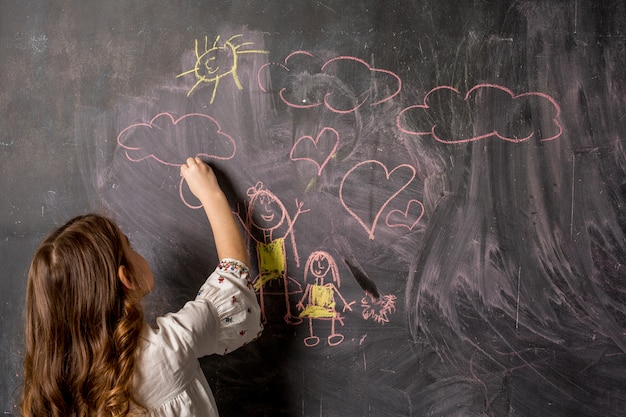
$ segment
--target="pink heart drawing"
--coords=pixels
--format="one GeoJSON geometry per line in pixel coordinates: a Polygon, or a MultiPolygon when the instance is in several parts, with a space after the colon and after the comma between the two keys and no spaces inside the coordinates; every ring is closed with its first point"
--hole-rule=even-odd
{"type": "Polygon", "coordinates": [[[346,173],[341,182],[339,193],[341,203],[348,212],[367,231],[369,239],[373,240],[376,226],[382,213],[390,202],[412,182],[416,175],[416,171],[413,166],[406,164],[399,165],[390,171],[383,163],[375,160],[367,160],[357,164],[346,173]],[[369,224],[354,211],[367,209],[369,205],[370,213],[377,208],[372,220],[368,220],[369,224]],[[368,183],[377,188],[368,195],[363,196],[363,178],[368,178],[368,183]],[[401,173],[408,169],[410,179],[401,173]],[[350,205],[346,202],[346,198],[350,200],[350,205]]]}
{"type": "Polygon", "coordinates": [[[299,138],[293,146],[290,153],[290,158],[292,161],[303,160],[312,162],[318,167],[318,176],[320,176],[322,171],[325,166],[335,153],[339,143],[339,134],[334,128],[326,127],[320,131],[314,140],[311,136],[303,136],[299,138]]]}
{"type": "Polygon", "coordinates": [[[386,217],[386,225],[389,227],[406,227],[410,232],[421,219],[424,213],[424,206],[419,200],[411,199],[408,203],[404,212],[397,209],[391,210],[386,217]]]}

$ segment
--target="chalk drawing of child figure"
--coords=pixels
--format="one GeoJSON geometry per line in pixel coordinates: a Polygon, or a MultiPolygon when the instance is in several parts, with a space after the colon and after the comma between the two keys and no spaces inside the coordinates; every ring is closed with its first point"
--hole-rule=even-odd
{"type": "Polygon", "coordinates": [[[310,210],[302,210],[303,204],[296,199],[297,210],[292,219],[286,208],[279,198],[270,191],[264,188],[262,182],[258,182],[255,186],[248,189],[247,194],[250,200],[244,217],[237,213],[240,220],[248,233],[248,237],[255,240],[259,273],[254,280],[254,289],[259,292],[262,320],[266,324],[265,301],[264,296],[268,294],[275,295],[284,295],[286,312],[284,319],[287,323],[296,325],[301,323],[302,319],[291,314],[289,294],[302,293],[302,287],[299,282],[288,276],[287,272],[285,242],[290,235],[291,247],[294,255],[296,266],[300,267],[299,258],[294,233],[294,225],[299,215],[310,210]]]}
{"type": "Polygon", "coordinates": [[[333,257],[325,251],[316,251],[311,254],[307,260],[304,271],[306,286],[305,292],[297,306],[300,311],[299,317],[309,319],[309,325],[310,335],[304,339],[304,345],[311,347],[317,345],[321,339],[313,334],[313,320],[331,320],[331,332],[327,339],[329,347],[340,344],[345,337],[335,331],[335,324],[336,320],[343,326],[343,316],[336,309],[335,294],[343,301],[343,311],[352,310],[351,306],[355,301],[348,303],[339,292],[340,282],[340,277],[337,265],[333,257]],[[332,282],[325,283],[324,281],[330,271],[332,282]],[[305,308],[304,299],[308,300],[305,308]]]}

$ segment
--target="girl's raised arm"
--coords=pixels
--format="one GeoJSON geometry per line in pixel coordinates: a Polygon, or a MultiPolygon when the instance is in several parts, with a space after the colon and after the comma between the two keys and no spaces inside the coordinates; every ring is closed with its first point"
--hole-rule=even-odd
{"type": "Polygon", "coordinates": [[[218,257],[219,259],[232,258],[240,261],[249,267],[249,257],[243,236],[231,210],[225,195],[218,184],[217,179],[212,169],[199,158],[190,158],[181,166],[180,171],[191,191],[202,204],[212,229],[218,257]]]}

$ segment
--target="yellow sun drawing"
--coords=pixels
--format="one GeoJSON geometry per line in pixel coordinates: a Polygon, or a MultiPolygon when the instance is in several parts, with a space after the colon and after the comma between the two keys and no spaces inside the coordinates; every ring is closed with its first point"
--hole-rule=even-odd
{"type": "Polygon", "coordinates": [[[240,50],[241,47],[252,45],[252,42],[236,43],[243,35],[239,34],[233,36],[220,45],[220,36],[218,35],[210,47],[208,37],[204,37],[204,48],[201,50],[198,39],[195,40],[195,50],[196,62],[194,68],[177,75],[177,78],[193,73],[197,81],[188,92],[187,96],[191,95],[195,88],[204,83],[213,83],[213,89],[210,103],[213,103],[220,80],[225,77],[230,75],[233,79],[238,89],[243,90],[237,74],[238,63],[240,54],[267,54],[270,52],[263,50],[240,50]]]}

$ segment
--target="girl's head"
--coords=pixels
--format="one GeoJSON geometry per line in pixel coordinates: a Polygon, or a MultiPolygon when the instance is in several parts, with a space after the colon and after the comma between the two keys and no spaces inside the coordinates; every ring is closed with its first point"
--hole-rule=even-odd
{"type": "Polygon", "coordinates": [[[28,275],[26,307],[26,337],[25,382],[21,408],[24,416],[37,415],[124,415],[129,404],[135,349],[143,321],[141,298],[153,287],[153,275],[144,258],[133,250],[116,224],[106,217],[94,214],[74,218],[44,239],[34,255],[28,275]]]}

